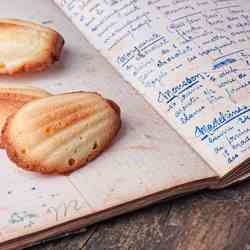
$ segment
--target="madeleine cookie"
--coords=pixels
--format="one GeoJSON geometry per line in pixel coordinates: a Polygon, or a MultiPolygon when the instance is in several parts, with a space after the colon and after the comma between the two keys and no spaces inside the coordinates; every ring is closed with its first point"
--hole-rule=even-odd
{"type": "Polygon", "coordinates": [[[41,71],[45,69],[59,59],[64,42],[64,41],[60,34],[53,30],[31,22],[24,21],[12,19],[0,19],[0,74],[9,74],[11,75],[20,72],[41,71]]]}
{"type": "MultiPolygon", "coordinates": [[[[41,89],[30,85],[18,84],[0,84],[0,131],[2,131],[2,129],[8,117],[13,114],[25,104],[33,100],[45,97],[48,97],[50,94],[44,90],[41,89]]],[[[3,147],[1,135],[0,136],[0,148],[2,148],[3,147]]]]}
{"type": "Polygon", "coordinates": [[[28,170],[40,172],[46,174],[58,173],[61,174],[68,173],[79,168],[95,158],[108,146],[109,146],[117,133],[121,124],[119,107],[114,102],[107,100],[95,93],[80,92],[76,92],[49,97],[31,102],[23,106],[16,114],[9,118],[3,130],[3,140],[8,156],[19,166],[28,170]]]}

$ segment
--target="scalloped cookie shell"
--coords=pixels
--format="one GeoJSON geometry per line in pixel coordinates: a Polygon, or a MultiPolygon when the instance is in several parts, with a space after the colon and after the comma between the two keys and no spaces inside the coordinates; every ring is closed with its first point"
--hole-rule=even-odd
{"type": "MultiPolygon", "coordinates": [[[[23,105],[29,102],[37,99],[46,97],[50,96],[50,93],[42,89],[38,88],[34,86],[23,84],[0,84],[0,130],[1,132],[3,128],[8,117],[13,114],[17,112],[23,105]]],[[[0,148],[4,147],[1,134],[0,135],[0,148]]]]}
{"type": "Polygon", "coordinates": [[[8,156],[20,167],[27,170],[38,172],[45,174],[66,174],[78,169],[94,159],[112,143],[121,126],[120,109],[113,101],[107,100],[95,93],[80,92],[76,92],[46,98],[34,101],[23,106],[16,114],[9,118],[3,131],[3,140],[8,156]]]}
{"type": "Polygon", "coordinates": [[[23,72],[29,72],[42,71],[48,68],[50,65],[59,60],[64,43],[63,37],[57,32],[51,29],[35,23],[31,22],[14,19],[0,19],[0,74],[7,74],[12,75],[23,72]]]}

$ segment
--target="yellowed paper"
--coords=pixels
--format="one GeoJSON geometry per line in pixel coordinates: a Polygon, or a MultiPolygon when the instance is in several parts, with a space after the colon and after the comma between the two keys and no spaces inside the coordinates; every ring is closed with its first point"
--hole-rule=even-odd
{"type": "Polygon", "coordinates": [[[51,0],[36,1],[35,5],[33,0],[14,0],[12,1],[0,1],[0,16],[26,19],[42,23],[59,31],[65,38],[66,44],[61,62],[53,66],[47,72],[21,75],[14,78],[1,77],[1,82],[34,84],[47,89],[53,93],[61,93],[67,91],[97,91],[106,97],[115,100],[121,107],[123,124],[122,129],[114,144],[98,158],[80,170],[68,176],[55,176],[47,177],[21,170],[9,161],[4,151],[0,151],[1,172],[0,170],[1,195],[0,210],[0,243],[29,234],[38,232],[72,220],[100,213],[104,210],[119,206],[171,188],[192,182],[197,182],[216,175],[198,155],[167,124],[137,92],[119,76],[100,54],[91,47],[83,36],[67,19],[51,0]]]}
{"type": "Polygon", "coordinates": [[[143,95],[148,101],[166,120],[203,158],[221,177],[231,171],[250,156],[250,77],[249,73],[250,59],[249,43],[250,39],[250,4],[246,1],[239,0],[231,1],[212,1],[190,0],[176,1],[154,0],[88,1],[54,0],[58,4],[94,46],[104,55],[129,83],[143,95]]]}

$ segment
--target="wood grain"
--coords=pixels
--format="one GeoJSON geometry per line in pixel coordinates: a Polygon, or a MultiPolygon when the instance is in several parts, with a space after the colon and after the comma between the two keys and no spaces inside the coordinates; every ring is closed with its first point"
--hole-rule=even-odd
{"type": "MultiPolygon", "coordinates": [[[[88,228],[87,232],[76,236],[72,236],[28,249],[30,250],[73,250],[134,249],[181,250],[185,249],[240,250],[250,250],[250,237],[249,233],[250,225],[249,213],[250,209],[250,182],[227,190],[214,192],[208,191],[199,193],[172,201],[165,202],[139,211],[110,220],[88,228]]],[[[62,31],[69,45],[64,53],[63,64],[55,65],[50,72],[50,77],[46,74],[34,75],[30,78],[24,76],[15,81],[35,82],[42,86],[47,82],[51,85],[51,90],[61,89],[61,84],[74,82],[73,89],[79,89],[79,85],[83,84],[85,90],[100,90],[112,98],[116,96],[122,99],[121,104],[129,110],[134,110],[134,105],[128,103],[125,95],[128,91],[144,105],[135,92],[129,89],[125,83],[100,56],[86,41],[83,37],[62,14],[53,4],[51,0],[37,1],[35,7],[32,0],[15,0],[11,1],[1,1],[1,16],[12,16],[44,22],[48,22],[62,31]],[[118,88],[118,84],[127,88],[123,91],[118,88]],[[97,83],[98,87],[93,88],[93,83],[97,83]],[[113,87],[111,83],[116,83],[116,88],[113,87]]],[[[158,132],[154,138],[146,129],[145,138],[155,140],[156,150],[162,148],[164,159],[166,154],[166,147],[159,147],[162,140],[166,140],[171,146],[175,136],[166,135],[161,137],[158,132]]],[[[143,134],[141,128],[144,123],[138,123],[133,126],[126,125],[129,130],[135,130],[139,128],[140,139],[143,134]]],[[[129,146],[137,150],[141,144],[137,143],[129,146]]],[[[149,155],[149,150],[143,153],[144,159],[149,155]]],[[[183,147],[177,147],[181,150],[179,154],[183,156],[183,147]]],[[[149,130],[154,132],[155,125],[149,130]]],[[[184,161],[190,164],[192,159],[184,161]]],[[[143,121],[143,114],[141,110],[140,115],[143,121]]],[[[14,81],[5,77],[6,81],[14,81]]],[[[152,144],[146,143],[144,147],[152,144]]],[[[161,164],[155,164],[156,168],[161,164]]],[[[154,174],[158,173],[155,168],[154,174]]]]}
{"type": "Polygon", "coordinates": [[[243,183],[239,185],[219,191],[205,191],[172,201],[165,202],[136,212],[113,219],[95,226],[90,227],[86,233],[56,241],[37,247],[29,248],[29,250],[87,250],[118,249],[135,249],[180,250],[208,250],[212,249],[221,250],[250,250],[250,183],[243,183]]]}

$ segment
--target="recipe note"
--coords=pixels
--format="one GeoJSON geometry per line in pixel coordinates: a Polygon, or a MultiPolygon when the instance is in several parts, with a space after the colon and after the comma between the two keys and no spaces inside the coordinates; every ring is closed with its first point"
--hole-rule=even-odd
{"type": "Polygon", "coordinates": [[[97,0],[54,0],[65,12],[88,39],[112,64],[130,84],[140,92],[146,99],[209,164],[221,177],[249,158],[250,148],[250,15],[250,2],[242,0],[97,0]]]}

